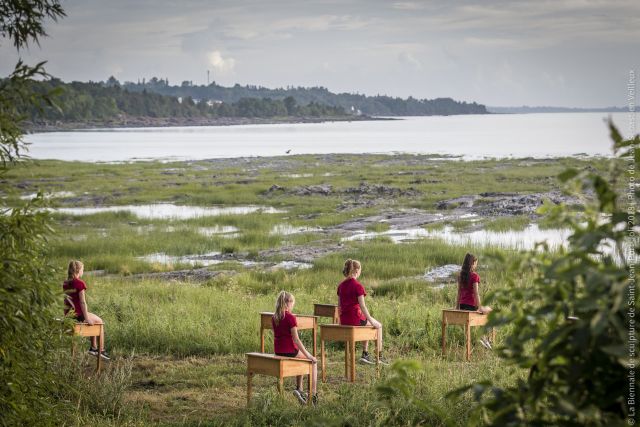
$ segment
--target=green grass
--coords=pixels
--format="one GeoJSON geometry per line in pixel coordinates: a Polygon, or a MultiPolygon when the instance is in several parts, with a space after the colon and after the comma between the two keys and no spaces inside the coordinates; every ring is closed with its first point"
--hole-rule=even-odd
{"type": "Polygon", "coordinates": [[[387,223],[383,223],[377,222],[379,223],[374,223],[370,224],[366,227],[366,231],[371,232],[384,232],[389,230],[391,226],[387,223]]]}
{"type": "MultiPolygon", "coordinates": [[[[9,205],[21,205],[19,195],[39,190],[75,192],[74,198],[50,200],[54,207],[167,203],[200,206],[265,205],[287,210],[279,214],[226,215],[178,221],[141,219],[130,213],[104,213],[88,216],[54,215],[55,236],[48,242],[54,262],[60,266],[60,282],[69,259],[83,259],[87,270],[106,270],[111,276],[87,276],[89,308],[105,319],[108,348],[114,357],[100,383],[85,381],[74,386],[82,393],[62,396],[78,408],[69,423],[75,425],[308,425],[319,420],[342,425],[428,424],[442,426],[447,419],[464,426],[474,405],[469,394],[457,401],[443,398],[450,391],[474,381],[491,379],[502,385],[513,383],[522,373],[504,365],[494,354],[475,345],[472,363],[463,362],[463,329],[450,327],[447,335],[451,350],[444,358],[440,353],[441,309],[454,306],[455,286],[439,289],[419,278],[427,269],[446,264],[460,264],[467,250],[479,255],[483,297],[506,283],[509,272],[490,255],[499,252],[509,259],[510,255],[493,248],[449,246],[435,239],[393,245],[387,237],[364,242],[344,242],[342,250],[315,260],[312,270],[265,271],[228,262],[210,268],[234,271],[201,284],[143,279],[130,274],[190,268],[184,265],[149,264],[137,257],[160,252],[173,256],[222,252],[253,258],[262,250],[292,245],[338,244],[342,235],[313,232],[283,236],[270,233],[276,224],[329,228],[357,218],[413,207],[435,212],[440,200],[495,190],[526,193],[558,189],[554,176],[567,167],[605,167],[602,159],[512,159],[459,162],[431,160],[429,156],[344,155],[336,156],[309,155],[276,158],[165,163],[147,162],[116,165],[50,161],[14,168],[4,177],[13,189],[4,195],[9,205]],[[253,407],[245,411],[245,352],[258,350],[259,311],[272,311],[277,293],[283,288],[295,294],[297,313],[311,313],[313,303],[336,303],[335,289],[342,277],[340,271],[346,257],[361,260],[363,267],[362,281],[368,291],[367,304],[372,314],[384,324],[385,355],[392,359],[417,359],[424,368],[416,377],[415,396],[441,411],[427,416],[404,398],[381,401],[374,387],[390,377],[387,369],[378,381],[368,367],[358,366],[359,384],[351,385],[338,380],[343,364],[340,345],[329,345],[331,381],[320,385],[321,405],[316,409],[301,408],[288,395],[282,400],[275,395],[274,379],[258,376],[253,407]],[[370,195],[355,196],[344,191],[363,182],[419,192],[415,197],[392,197],[381,201],[370,195]],[[331,195],[294,196],[296,187],[329,183],[335,191],[331,195]],[[239,230],[236,237],[206,236],[198,232],[199,227],[232,226],[239,230]],[[285,191],[267,192],[273,184],[284,187],[285,191]],[[283,174],[313,174],[294,179],[283,174]]],[[[484,226],[491,230],[523,229],[529,221],[528,217],[485,219],[484,226]]],[[[367,231],[381,232],[390,229],[386,222],[369,225],[367,231]]],[[[474,222],[459,220],[448,224],[467,230],[474,222]]],[[[515,280],[526,285],[532,273],[524,271],[515,280]]],[[[310,346],[310,332],[301,331],[302,340],[310,346]]],[[[509,325],[498,332],[499,341],[509,333],[509,325]]],[[[445,225],[441,221],[425,228],[438,229],[445,225]]]]}
{"type": "MultiPolygon", "coordinates": [[[[273,378],[257,376],[254,407],[246,413],[243,409],[245,396],[245,370],[243,353],[258,350],[259,311],[272,311],[275,297],[280,289],[287,289],[296,295],[295,313],[311,313],[314,302],[334,303],[335,286],[341,278],[330,256],[316,269],[293,274],[249,272],[203,284],[170,283],[159,281],[99,278],[89,281],[90,307],[103,317],[107,325],[109,347],[116,360],[131,360],[133,364],[132,385],[124,393],[134,409],[145,410],[145,417],[170,425],[194,425],[201,422],[261,425],[265,423],[297,425],[319,417],[350,419],[353,425],[369,425],[374,419],[388,417],[396,412],[378,401],[374,386],[388,377],[389,372],[384,370],[380,380],[376,379],[371,368],[358,365],[359,385],[353,386],[338,380],[342,373],[342,348],[337,345],[328,345],[330,382],[319,386],[322,403],[318,410],[301,409],[287,394],[283,402],[276,396],[273,378]],[[322,283],[329,276],[332,283],[322,283]]],[[[459,425],[465,422],[471,403],[468,397],[461,401],[442,399],[446,393],[474,381],[492,379],[500,384],[511,383],[520,374],[501,365],[496,356],[475,344],[472,364],[463,361],[463,328],[448,328],[449,353],[443,358],[440,353],[440,309],[453,305],[454,289],[436,290],[414,280],[412,289],[385,288],[386,281],[380,278],[389,274],[388,265],[374,262],[372,258],[384,247],[374,249],[363,249],[360,259],[368,259],[369,270],[362,280],[369,290],[368,305],[373,315],[385,325],[385,355],[392,359],[409,358],[419,360],[425,368],[417,377],[416,396],[448,412],[455,411],[459,425]]],[[[421,412],[397,398],[393,403],[404,410],[395,414],[409,421],[421,412]]],[[[501,274],[495,266],[481,273],[485,282],[500,287],[501,274]]],[[[301,339],[311,349],[310,331],[301,331],[301,339]]],[[[270,333],[267,333],[267,351],[272,351],[270,333]]],[[[498,335],[499,340],[508,331],[506,327],[498,335]]],[[[487,284],[482,290],[486,292],[493,287],[487,284]]],[[[434,417],[433,422],[437,425],[443,421],[434,417]]],[[[404,267],[410,268],[411,260],[404,267]]]]}
{"type": "Polygon", "coordinates": [[[512,217],[499,217],[486,222],[483,227],[487,230],[492,231],[506,231],[510,230],[517,231],[521,231],[525,230],[532,221],[528,216],[514,216],[512,217]]]}

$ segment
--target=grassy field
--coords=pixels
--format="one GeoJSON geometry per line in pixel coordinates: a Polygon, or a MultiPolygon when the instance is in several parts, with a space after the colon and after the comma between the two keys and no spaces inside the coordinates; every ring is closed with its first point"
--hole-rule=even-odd
{"type": "MultiPolygon", "coordinates": [[[[318,387],[322,402],[317,409],[300,408],[288,394],[282,403],[276,398],[274,378],[258,377],[256,381],[257,394],[254,407],[248,411],[244,410],[246,389],[244,352],[259,350],[259,312],[273,310],[274,297],[280,289],[287,289],[297,296],[296,313],[311,313],[314,302],[333,303],[336,285],[341,276],[335,267],[343,258],[334,256],[323,259],[313,269],[292,273],[247,272],[201,284],[141,280],[132,281],[121,278],[95,279],[90,284],[93,309],[102,315],[108,326],[108,344],[115,359],[112,365],[131,363],[131,382],[125,393],[128,405],[145,419],[175,425],[221,424],[254,425],[273,424],[302,425],[320,416],[332,422],[347,420],[353,425],[368,425],[391,415],[391,409],[380,402],[375,391],[376,380],[373,367],[357,366],[358,380],[356,385],[344,384],[342,346],[329,345],[329,382],[318,387]]],[[[369,306],[373,315],[385,325],[385,355],[392,360],[409,358],[420,361],[424,369],[417,378],[416,396],[449,414],[455,414],[455,424],[464,424],[471,404],[470,398],[459,401],[443,399],[446,393],[471,382],[490,378],[501,383],[515,381],[519,373],[502,366],[495,355],[481,347],[474,338],[473,363],[465,363],[462,328],[449,328],[448,338],[451,350],[444,358],[440,353],[440,309],[454,305],[455,287],[437,289],[415,279],[396,280],[400,275],[420,273],[423,268],[459,259],[465,248],[438,247],[434,242],[404,245],[398,255],[381,260],[391,249],[389,242],[352,248],[350,255],[358,254],[366,267],[362,279],[369,291],[369,306]]],[[[487,292],[505,280],[501,266],[485,263],[480,270],[487,292]]],[[[397,413],[405,416],[407,425],[421,412],[398,399],[392,403],[405,407],[397,413]]],[[[300,333],[306,345],[311,348],[310,332],[304,331],[300,333]]],[[[389,370],[383,369],[380,382],[388,378],[389,370]]],[[[498,332],[498,343],[507,332],[508,328],[498,332]]],[[[271,340],[267,338],[267,351],[272,351],[271,340]]],[[[432,421],[437,424],[445,421],[436,417],[432,421]]],[[[290,379],[287,388],[294,387],[290,379]]]]}
{"type": "MultiPolygon", "coordinates": [[[[450,400],[443,396],[460,386],[486,379],[508,385],[522,375],[476,343],[482,331],[475,331],[472,363],[464,362],[462,328],[449,328],[450,353],[440,355],[441,309],[454,306],[455,285],[435,286],[420,277],[429,269],[448,264],[460,264],[467,250],[479,255],[482,296],[505,284],[510,277],[526,286],[530,272],[511,273],[493,255],[512,256],[496,247],[459,247],[428,239],[396,245],[385,237],[363,242],[343,242],[342,234],[326,230],[346,222],[391,210],[417,209],[437,213],[437,202],[466,195],[497,191],[524,194],[559,190],[554,176],[566,168],[605,168],[603,159],[521,159],[472,161],[438,160],[428,156],[312,155],[304,156],[167,163],[94,164],[45,160],[12,170],[5,178],[15,190],[4,195],[12,205],[24,203],[19,197],[37,191],[74,193],[49,199],[51,207],[91,207],[161,203],[203,207],[253,205],[279,208],[283,213],[210,216],[183,220],[141,218],[128,212],[107,212],[90,215],[53,214],[55,233],[50,243],[52,257],[60,267],[60,282],[68,259],[83,259],[87,270],[101,272],[87,275],[89,308],[104,318],[107,326],[107,347],[114,358],[99,381],[91,379],[79,403],[75,425],[286,425],[414,425],[420,420],[430,425],[465,425],[473,407],[471,395],[450,400]],[[388,367],[377,380],[371,367],[357,366],[358,382],[352,385],[343,381],[342,347],[330,345],[329,382],[319,385],[320,405],[314,409],[300,407],[288,392],[282,400],[277,397],[274,378],[257,377],[254,405],[245,410],[246,377],[244,353],[258,350],[259,312],[272,310],[277,293],[284,288],[296,295],[296,313],[310,313],[314,303],[335,303],[342,264],[347,257],[361,259],[369,309],[384,325],[385,355],[392,360],[415,359],[423,366],[417,375],[414,396],[436,409],[425,412],[407,398],[382,399],[376,388],[395,375],[388,367]],[[231,255],[230,261],[208,267],[225,273],[195,282],[145,277],[139,274],[193,268],[188,263],[152,263],[139,258],[156,252],[178,257],[214,252],[231,255]],[[311,269],[288,270],[238,264],[234,259],[261,260],[259,251],[305,245],[341,247],[315,258],[311,269]],[[310,228],[314,231],[286,235],[272,231],[279,225],[310,228]],[[235,234],[204,234],[201,229],[235,226],[235,234]],[[331,186],[328,194],[299,192],[311,186],[331,186]],[[363,183],[385,187],[360,194],[353,191],[363,183]]],[[[424,227],[435,230],[451,224],[455,229],[520,230],[539,219],[526,215],[437,222],[424,227]]],[[[387,232],[389,225],[383,222],[366,225],[366,231],[387,232]]],[[[498,344],[509,332],[509,326],[498,331],[498,344]]],[[[307,347],[312,346],[308,331],[300,334],[307,347]]],[[[83,359],[88,372],[93,360],[83,359]]]]}

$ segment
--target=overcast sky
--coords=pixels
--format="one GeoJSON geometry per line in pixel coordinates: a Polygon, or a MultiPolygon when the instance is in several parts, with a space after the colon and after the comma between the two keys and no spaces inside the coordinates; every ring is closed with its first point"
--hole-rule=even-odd
{"type": "MultiPolygon", "coordinates": [[[[21,55],[31,61],[48,59],[47,71],[65,80],[104,80],[112,75],[122,81],[154,76],[168,78],[172,85],[190,79],[196,84],[206,83],[208,69],[214,80],[221,85],[248,84],[268,86],[324,86],[333,91],[425,98],[446,97],[498,106],[540,105],[584,107],[626,105],[627,83],[630,68],[640,72],[640,1],[636,0],[445,1],[313,0],[206,1],[202,0],[78,0],[62,2],[68,17],[46,26],[50,37],[21,55]]],[[[18,57],[10,43],[0,40],[0,74],[6,76],[18,57]]]]}

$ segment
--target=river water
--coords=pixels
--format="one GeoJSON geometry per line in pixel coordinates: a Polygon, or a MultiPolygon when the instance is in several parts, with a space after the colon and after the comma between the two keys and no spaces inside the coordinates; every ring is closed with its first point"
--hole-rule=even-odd
{"type": "MultiPolygon", "coordinates": [[[[517,114],[409,117],[398,120],[347,122],[333,122],[313,124],[289,124],[194,127],[118,129],[30,134],[25,138],[30,145],[30,156],[37,159],[53,159],[98,162],[112,162],[136,160],[190,160],[252,156],[280,156],[290,150],[290,154],[353,153],[412,153],[463,156],[467,159],[518,157],[550,157],[582,155],[610,155],[611,144],[605,120],[610,115],[624,134],[631,120],[628,113],[543,113],[537,114],[517,114]]],[[[636,122],[640,122],[640,115],[636,113],[636,122]]]]}

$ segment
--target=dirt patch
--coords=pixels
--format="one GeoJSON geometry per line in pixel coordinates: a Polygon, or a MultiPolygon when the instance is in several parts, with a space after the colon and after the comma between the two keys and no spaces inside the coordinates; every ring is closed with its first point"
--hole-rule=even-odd
{"type": "Polygon", "coordinates": [[[415,209],[382,213],[381,214],[367,217],[357,218],[326,230],[333,233],[350,233],[365,230],[369,226],[381,223],[387,223],[390,229],[405,229],[419,227],[428,224],[441,221],[445,219],[444,215],[440,213],[431,213],[420,210],[415,209]]]}
{"type": "Polygon", "coordinates": [[[283,258],[301,263],[312,263],[315,259],[334,253],[343,251],[347,248],[343,244],[339,243],[338,244],[334,244],[319,246],[300,245],[292,246],[288,246],[260,251],[258,255],[260,259],[267,259],[277,257],[283,258]]]}
{"type": "Polygon", "coordinates": [[[451,199],[443,200],[437,203],[437,208],[441,210],[455,210],[458,212],[474,213],[480,216],[493,216],[536,215],[536,210],[547,200],[555,204],[563,203],[570,205],[578,205],[583,203],[576,197],[565,195],[558,191],[551,192],[537,193],[523,195],[515,193],[507,193],[491,192],[481,193],[477,195],[467,195],[451,199]]]}
{"type": "Polygon", "coordinates": [[[374,198],[393,198],[420,195],[420,191],[412,187],[405,189],[379,184],[370,184],[363,182],[357,187],[350,187],[342,189],[334,189],[332,185],[327,184],[315,185],[301,186],[288,189],[276,184],[272,185],[263,195],[285,194],[297,196],[327,196],[332,195],[353,198],[357,199],[361,197],[374,198]]]}
{"type": "Polygon", "coordinates": [[[225,270],[214,271],[203,268],[198,269],[180,270],[165,272],[137,274],[132,276],[133,278],[148,279],[159,279],[171,281],[190,282],[204,282],[222,275],[233,275],[237,272],[225,270]]]}

